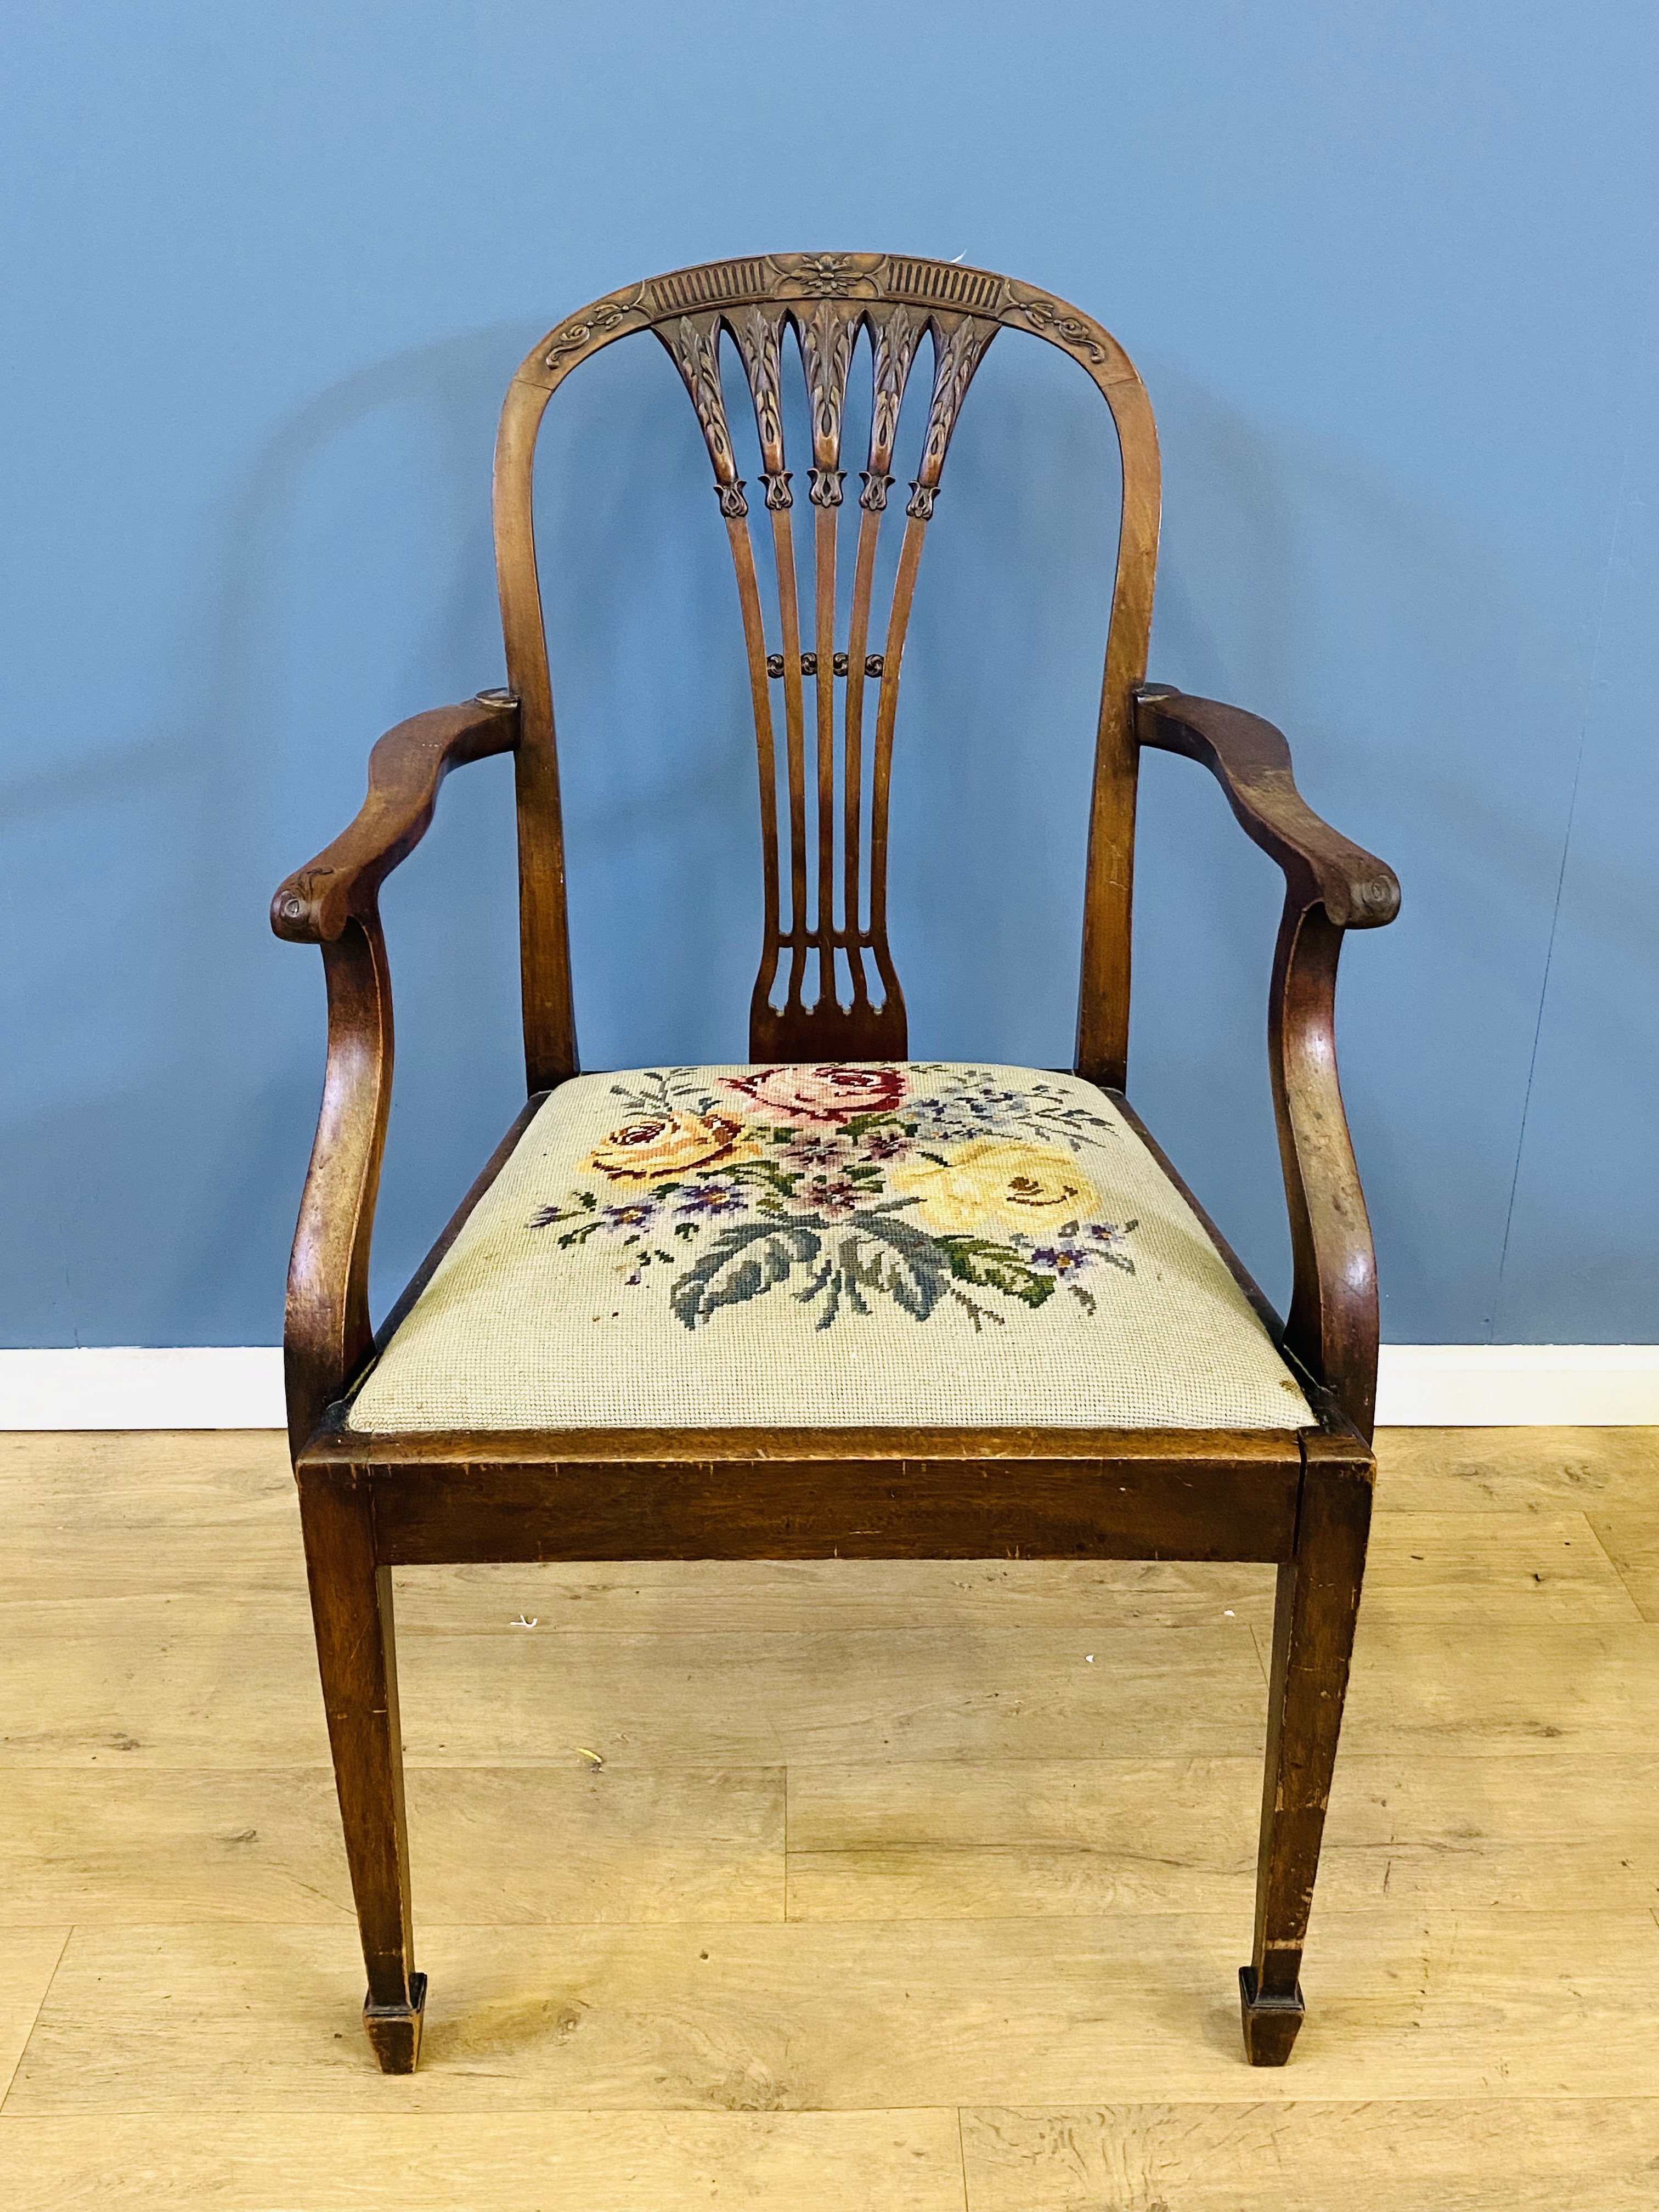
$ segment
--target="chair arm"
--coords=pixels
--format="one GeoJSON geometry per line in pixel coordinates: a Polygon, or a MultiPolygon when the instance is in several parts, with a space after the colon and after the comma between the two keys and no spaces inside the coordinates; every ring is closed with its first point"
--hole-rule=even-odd
{"type": "Polygon", "coordinates": [[[1208,767],[1222,787],[1235,815],[1251,839],[1275,860],[1285,875],[1287,890],[1304,909],[1320,903],[1338,929],[1379,927],[1392,921],[1398,911],[1401,889],[1394,872],[1383,862],[1346,840],[1314,813],[1297,790],[1287,740],[1273,724],[1237,708],[1149,684],[1137,693],[1139,742],[1182,755],[1208,767]]]}
{"type": "Polygon", "coordinates": [[[289,1261],[284,1331],[284,1361],[290,1444],[297,1455],[329,1406],[350,1385],[373,1349],[367,1286],[372,1231],[391,1097],[393,1053],[392,994],[377,902],[380,884],[422,836],[432,817],[438,787],[451,767],[516,746],[519,702],[507,693],[485,693],[472,702],[434,710],[400,724],[380,738],[370,757],[368,798],[352,824],[313,861],[283,882],[271,904],[272,929],[283,939],[320,945],[328,994],[328,1043],[322,1103],[289,1261]]]}
{"type": "Polygon", "coordinates": [[[328,943],[338,939],[349,920],[370,921],[381,882],[422,839],[431,822],[439,787],[451,768],[517,747],[520,704],[512,694],[498,691],[481,693],[471,702],[428,711],[394,726],[378,740],[369,758],[368,796],[355,820],[319,855],[285,879],[271,901],[271,927],[277,936],[291,941],[328,943]]]}
{"type": "Polygon", "coordinates": [[[1137,694],[1139,741],[1198,760],[1215,774],[1246,834],[1278,861],[1285,878],[1285,896],[1271,983],[1268,1017],[1269,1066],[1293,1252],[1293,1291],[1283,1346],[1366,1439],[1372,1434],[1380,1326],[1374,1247],[1337,1074],[1334,994],[1345,930],[1386,925],[1398,912],[1401,889],[1392,871],[1314,816],[1296,788],[1286,741],[1273,725],[1235,708],[1148,685],[1137,694]]]}

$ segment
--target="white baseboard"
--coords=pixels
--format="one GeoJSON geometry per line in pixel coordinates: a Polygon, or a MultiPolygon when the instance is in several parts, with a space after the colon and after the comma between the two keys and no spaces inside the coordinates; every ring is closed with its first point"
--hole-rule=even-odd
{"type": "MultiPolygon", "coordinates": [[[[284,1424],[282,1354],[276,1347],[119,1348],[0,1351],[0,1431],[281,1428],[284,1424]]],[[[1659,1346],[1384,1346],[1380,1355],[1378,1425],[1395,1426],[1578,1425],[1659,1425],[1659,1346]]]]}
{"type": "Polygon", "coordinates": [[[1377,1421],[1389,1426],[1580,1426],[1659,1425],[1659,1345],[1382,1346],[1379,1361],[1377,1421]]]}
{"type": "Polygon", "coordinates": [[[286,1423],[281,1348],[262,1347],[113,1347],[0,1351],[0,1431],[77,1431],[283,1428],[286,1423]]]}

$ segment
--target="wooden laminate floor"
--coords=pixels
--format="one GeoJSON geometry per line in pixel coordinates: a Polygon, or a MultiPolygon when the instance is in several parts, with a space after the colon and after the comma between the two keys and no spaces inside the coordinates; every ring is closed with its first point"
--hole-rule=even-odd
{"type": "Polygon", "coordinates": [[[817,1565],[416,1570],[398,1579],[400,1654],[418,1929],[432,1987],[421,2074],[381,2078],[357,2024],[362,1989],[309,1635],[293,1487],[275,1434],[0,1437],[0,2199],[14,2212],[100,2205],[241,2212],[635,2212],[711,2205],[834,2212],[1604,2212],[1659,2205],[1659,1431],[1385,1431],[1368,1590],[1304,1982],[1310,2015],[1288,2069],[1253,2072],[1241,2058],[1234,1974],[1249,1946],[1272,1571],[1179,1565],[817,1565]]]}

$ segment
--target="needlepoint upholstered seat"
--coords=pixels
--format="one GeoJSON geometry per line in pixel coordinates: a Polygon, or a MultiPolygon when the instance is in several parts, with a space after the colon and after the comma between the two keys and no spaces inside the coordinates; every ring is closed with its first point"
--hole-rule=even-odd
{"type": "Polygon", "coordinates": [[[1304,1393],[1192,1208],[1114,1103],[1077,1079],[1008,1066],[840,1063],[820,1066],[681,1068],[570,1079],[542,1107],[351,1403],[348,1426],[371,1432],[618,1426],[1017,1425],[1295,1431],[1313,1421],[1304,1393]]]}
{"type": "Polygon", "coordinates": [[[1279,1567],[1254,1948],[1239,1981],[1247,2055],[1283,2063],[1304,2016],[1298,1973],[1342,1706],[1369,1528],[1377,1312],[1371,1243],[1335,1073],[1333,994],[1343,933],[1391,920],[1399,894],[1389,870],[1317,820],[1297,793],[1283,738],[1253,715],[1143,682],[1158,537],[1158,452],[1145,390],[1103,327],[1047,293],[983,270],[883,254],[800,254],[722,262],[629,286],[555,327],[510,385],[496,449],[496,543],[509,685],[399,725],[374,748],[366,805],[343,836],[276,891],[273,927],[323,950],[330,1004],[325,1095],[290,1265],[285,1345],[289,1418],[323,1686],[368,1981],[364,2022],[383,2068],[407,2072],[417,2060],[427,1985],[416,1967],[392,1627],[392,1568],[465,1560],[1064,1557],[1261,1559],[1279,1567]],[[757,753],[764,927],[744,1063],[580,1073],[574,1031],[554,715],[530,515],[533,447],[549,398],[590,354],[647,330],[664,343],[694,404],[732,559],[757,753]],[[1042,339],[1070,356],[1109,404],[1122,456],[1121,521],[1090,799],[1077,1049],[1072,1071],[915,1060],[886,921],[889,805],[905,635],[952,432],[980,362],[1001,331],[1042,339]],[[1289,1314],[1275,1316],[1135,1116],[1125,1093],[1136,765],[1147,744],[1200,761],[1285,880],[1267,1030],[1296,1273],[1289,1314]],[[377,905],[380,882],[422,837],[448,769],[500,751],[515,757],[527,1104],[378,1333],[367,1310],[368,1255],[392,1079],[392,1000],[377,905]],[[810,594],[796,580],[797,490],[784,451],[782,377],[798,355],[809,406],[810,594]],[[759,464],[753,513],[726,410],[722,351],[746,390],[759,464]],[[869,439],[854,494],[842,464],[842,412],[854,374],[869,377],[869,439]],[[903,393],[925,360],[926,416],[909,460],[900,453],[903,393]],[[889,521],[901,534],[891,596],[877,605],[878,543],[889,521]],[[751,532],[770,536],[776,604],[766,605],[751,532]],[[840,628],[837,561],[851,556],[850,611],[840,628]]]}

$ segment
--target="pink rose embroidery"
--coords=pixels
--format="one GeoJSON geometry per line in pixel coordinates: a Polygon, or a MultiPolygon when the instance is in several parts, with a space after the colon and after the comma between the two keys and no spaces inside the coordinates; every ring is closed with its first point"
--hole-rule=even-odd
{"type": "Polygon", "coordinates": [[[722,1079],[724,1086],[781,1120],[842,1122],[856,1115],[890,1112],[905,1096],[905,1074],[899,1067],[835,1063],[814,1066],[784,1066],[760,1069],[743,1078],[722,1079]]]}

